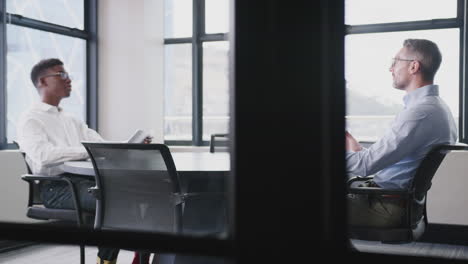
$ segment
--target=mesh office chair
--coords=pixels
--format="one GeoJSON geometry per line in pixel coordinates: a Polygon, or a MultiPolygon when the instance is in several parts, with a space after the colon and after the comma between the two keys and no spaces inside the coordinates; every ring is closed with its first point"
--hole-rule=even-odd
{"type": "MultiPolygon", "coordinates": [[[[67,176],[53,176],[33,175],[31,169],[26,161],[26,154],[20,150],[22,155],[27,168],[28,174],[22,175],[21,178],[29,184],[29,189],[27,209],[27,217],[40,220],[58,220],[76,223],[78,227],[84,226],[86,224],[92,222],[93,216],[82,211],[78,201],[78,193],[72,181],[67,176]],[[57,209],[44,207],[40,194],[40,182],[44,180],[57,181],[66,182],[70,188],[74,203],[76,209],[57,209]]],[[[85,249],[84,245],[80,245],[80,263],[85,264],[85,249]]],[[[20,149],[18,142],[13,143],[20,149]]]]}
{"type": "Polygon", "coordinates": [[[95,170],[96,180],[96,187],[90,190],[97,199],[97,206],[95,224],[95,228],[99,229],[156,232],[177,234],[184,232],[183,213],[185,202],[192,198],[197,200],[204,196],[208,199],[220,199],[220,193],[188,193],[183,190],[175,165],[168,147],[162,144],[100,143],[82,142],[88,152],[95,170]]]}
{"type": "Polygon", "coordinates": [[[367,181],[373,177],[357,177],[353,178],[348,181],[348,193],[373,196],[397,195],[399,200],[403,201],[405,214],[402,221],[401,226],[393,228],[382,228],[359,226],[349,226],[349,238],[387,242],[408,242],[420,239],[424,232],[428,223],[426,208],[427,193],[431,186],[432,179],[446,155],[448,153],[455,150],[460,151],[468,151],[468,146],[464,145],[440,145],[433,148],[422,161],[415,174],[412,184],[408,190],[388,190],[372,187],[352,187],[353,183],[360,181],[367,181]]]}
{"type": "Polygon", "coordinates": [[[91,190],[97,201],[95,224],[96,229],[115,229],[139,231],[153,231],[171,233],[178,233],[181,229],[182,204],[187,195],[182,193],[177,172],[168,148],[161,144],[140,144],[90,143],[84,142],[83,144],[88,151],[95,169],[96,181],[96,187],[91,190]]]}

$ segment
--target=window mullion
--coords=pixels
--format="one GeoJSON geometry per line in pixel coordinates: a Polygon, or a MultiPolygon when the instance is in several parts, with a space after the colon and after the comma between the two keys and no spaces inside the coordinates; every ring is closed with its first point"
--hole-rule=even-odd
{"type": "Polygon", "coordinates": [[[392,32],[405,31],[420,30],[435,29],[454,28],[458,28],[462,26],[463,20],[456,18],[450,19],[438,19],[417,21],[405,22],[382,23],[378,24],[355,25],[346,27],[346,34],[360,34],[375,33],[392,32]]]}
{"type": "Polygon", "coordinates": [[[203,53],[203,49],[201,39],[201,37],[204,33],[204,0],[193,0],[193,26],[192,49],[192,66],[193,68],[192,77],[192,135],[193,145],[198,146],[202,146],[203,128],[203,53]]]}
{"type": "Polygon", "coordinates": [[[6,0],[0,0],[0,12],[1,17],[0,28],[0,101],[0,142],[1,148],[5,148],[7,145],[7,140],[6,136],[7,132],[6,130],[7,116],[6,109],[7,109],[6,105],[7,101],[6,96],[6,39],[6,0]]]}
{"type": "Polygon", "coordinates": [[[468,124],[468,116],[465,111],[466,111],[466,105],[468,101],[466,78],[468,71],[466,64],[468,60],[468,56],[466,48],[467,38],[467,11],[465,10],[466,4],[466,0],[458,0],[457,13],[458,18],[464,20],[460,28],[460,74],[459,81],[460,85],[459,96],[459,141],[461,142],[468,143],[468,133],[466,127],[467,122],[468,124]]]}
{"type": "Polygon", "coordinates": [[[34,19],[21,16],[21,15],[7,13],[8,23],[14,25],[35,29],[59,34],[68,36],[72,37],[76,37],[84,39],[88,39],[88,34],[84,31],[79,29],[73,28],[68,27],[55,24],[34,19]]]}
{"type": "Polygon", "coordinates": [[[228,34],[226,33],[217,33],[215,34],[206,34],[201,37],[202,42],[213,41],[227,41],[228,39],[228,34]]]}
{"type": "Polygon", "coordinates": [[[98,57],[97,34],[97,15],[98,5],[97,1],[84,0],[85,20],[85,30],[89,37],[86,42],[86,91],[86,120],[90,128],[98,130],[98,68],[97,63],[98,57]]]}
{"type": "Polygon", "coordinates": [[[164,44],[179,44],[192,43],[193,38],[189,37],[187,38],[168,38],[164,39],[164,44]]]}

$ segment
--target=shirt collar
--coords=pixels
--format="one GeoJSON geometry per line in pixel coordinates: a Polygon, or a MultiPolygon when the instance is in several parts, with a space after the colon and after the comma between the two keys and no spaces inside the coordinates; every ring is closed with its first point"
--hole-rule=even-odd
{"type": "Polygon", "coordinates": [[[61,107],[57,106],[58,107],[42,102],[37,102],[34,107],[35,109],[46,112],[50,112],[55,113],[62,112],[63,109],[61,107]]]}
{"type": "Polygon", "coordinates": [[[403,97],[403,100],[406,108],[410,106],[421,98],[428,96],[439,96],[438,85],[426,85],[408,93],[403,97]]]}

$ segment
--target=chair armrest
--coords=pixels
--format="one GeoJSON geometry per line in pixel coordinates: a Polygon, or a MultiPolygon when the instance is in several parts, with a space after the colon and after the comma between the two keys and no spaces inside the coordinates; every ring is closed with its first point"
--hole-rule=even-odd
{"type": "Polygon", "coordinates": [[[64,181],[65,179],[64,177],[60,175],[54,176],[41,175],[33,174],[25,174],[21,176],[22,179],[26,181],[44,180],[51,180],[60,181],[64,181]]]}
{"type": "Polygon", "coordinates": [[[36,204],[42,204],[42,200],[39,197],[40,190],[39,189],[38,183],[45,180],[67,182],[67,183],[72,189],[71,183],[68,179],[64,178],[61,176],[49,176],[45,175],[29,174],[22,174],[21,179],[27,182],[29,186],[29,192],[28,207],[30,207],[36,204]]]}
{"type": "Polygon", "coordinates": [[[384,189],[376,187],[348,187],[348,193],[351,194],[359,194],[380,195],[399,195],[404,197],[408,197],[412,194],[408,191],[406,190],[394,190],[384,189]]]}
{"type": "Polygon", "coordinates": [[[27,181],[30,187],[30,198],[28,204],[28,206],[32,206],[33,202],[31,197],[32,191],[32,185],[33,187],[35,181],[49,180],[52,181],[59,181],[66,182],[68,186],[69,186],[76,212],[78,225],[80,226],[82,222],[82,215],[81,210],[82,210],[79,203],[79,195],[78,191],[71,180],[69,176],[65,175],[48,176],[44,175],[26,174],[24,174],[20,177],[25,181],[27,181]]]}
{"type": "Polygon", "coordinates": [[[199,198],[210,197],[221,197],[226,196],[226,193],[224,192],[192,192],[190,193],[186,193],[181,196],[185,199],[199,198]]]}
{"type": "Polygon", "coordinates": [[[358,181],[365,181],[370,180],[374,178],[374,176],[353,176],[355,177],[351,177],[347,182],[349,186],[350,185],[355,182],[358,181]]]}
{"type": "Polygon", "coordinates": [[[76,190],[74,186],[74,184],[68,176],[64,175],[49,176],[43,175],[28,174],[24,174],[20,177],[25,181],[27,181],[30,185],[34,183],[34,181],[41,181],[45,180],[66,182],[70,188],[73,196],[75,196],[76,190]]]}

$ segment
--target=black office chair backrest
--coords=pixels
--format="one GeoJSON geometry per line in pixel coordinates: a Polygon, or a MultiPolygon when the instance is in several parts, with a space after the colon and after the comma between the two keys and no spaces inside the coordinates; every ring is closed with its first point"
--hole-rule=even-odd
{"type": "Polygon", "coordinates": [[[100,229],[117,229],[133,231],[148,231],[172,233],[179,232],[181,227],[182,201],[179,179],[173,160],[168,147],[162,144],[97,143],[92,143],[84,142],[83,144],[89,153],[95,170],[97,191],[97,206],[95,228],[100,229]]]}
{"type": "MultiPolygon", "coordinates": [[[[226,133],[221,133],[219,134],[211,134],[210,138],[210,142],[209,149],[210,147],[210,152],[213,153],[215,152],[216,140],[216,138],[223,138],[228,139],[229,135],[226,133]]],[[[226,141],[225,139],[224,141],[226,141]]]]}
{"type": "Polygon", "coordinates": [[[441,145],[433,147],[422,161],[416,172],[412,185],[412,190],[414,193],[414,199],[411,203],[411,225],[415,227],[423,215],[426,223],[428,222],[426,211],[426,201],[427,193],[431,187],[433,178],[442,162],[448,153],[453,150],[468,150],[468,146],[465,145],[449,144],[441,145]]]}
{"type": "Polygon", "coordinates": [[[19,150],[23,157],[27,170],[28,175],[29,174],[32,174],[32,171],[29,165],[26,161],[26,154],[22,151],[18,142],[17,141],[13,141],[13,143],[19,150]]]}
{"type": "Polygon", "coordinates": [[[434,147],[426,156],[422,161],[416,172],[412,185],[415,195],[416,199],[422,199],[430,188],[431,186],[432,179],[434,176],[447,153],[454,150],[468,150],[468,146],[465,145],[447,144],[445,145],[439,145],[434,147]]]}
{"type": "MultiPolygon", "coordinates": [[[[39,182],[34,181],[30,183],[29,188],[30,188],[29,193],[29,205],[43,204],[43,202],[40,196],[40,189],[39,182]]],[[[26,160],[26,156],[25,152],[22,151],[18,142],[17,141],[13,141],[13,143],[19,150],[22,155],[27,171],[28,174],[32,174],[32,171],[29,165],[26,160]]]]}

